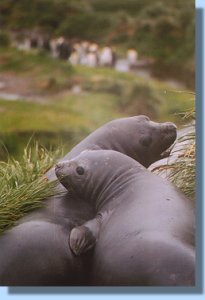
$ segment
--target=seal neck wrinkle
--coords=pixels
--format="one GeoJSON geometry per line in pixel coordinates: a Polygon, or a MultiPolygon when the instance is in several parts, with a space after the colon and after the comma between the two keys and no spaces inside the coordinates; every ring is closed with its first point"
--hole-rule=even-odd
{"type": "Polygon", "coordinates": [[[122,197],[118,197],[129,190],[130,186],[135,182],[136,182],[138,176],[138,172],[137,168],[129,168],[125,170],[123,168],[119,168],[117,173],[112,175],[110,178],[108,178],[109,174],[107,174],[107,179],[106,177],[104,183],[103,188],[101,185],[101,192],[96,195],[95,204],[97,213],[98,212],[102,210],[103,210],[104,206],[111,208],[113,206],[117,207],[116,206],[122,197]]]}

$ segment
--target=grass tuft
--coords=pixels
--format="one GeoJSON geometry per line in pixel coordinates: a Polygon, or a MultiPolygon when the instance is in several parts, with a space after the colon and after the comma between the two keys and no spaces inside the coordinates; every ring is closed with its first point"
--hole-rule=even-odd
{"type": "Polygon", "coordinates": [[[43,202],[42,200],[55,194],[55,188],[57,181],[49,182],[44,175],[49,168],[54,164],[59,155],[59,151],[48,151],[36,142],[34,145],[29,145],[24,149],[24,153],[21,160],[19,161],[9,157],[7,162],[0,162],[0,233],[1,233],[15,224],[17,220],[32,210],[43,206],[43,202]]]}
{"type": "MultiPolygon", "coordinates": [[[[173,163],[169,163],[165,165],[161,165],[156,169],[157,173],[163,172],[166,170],[170,171],[168,176],[170,181],[176,185],[185,195],[191,199],[195,199],[195,191],[196,183],[195,185],[196,172],[195,149],[196,145],[195,144],[195,126],[190,124],[189,128],[190,128],[189,132],[185,134],[178,139],[178,145],[179,147],[177,151],[177,159],[173,163]]],[[[183,119],[187,121],[187,120],[191,121],[195,120],[195,110],[191,109],[184,113],[183,119]]]]}

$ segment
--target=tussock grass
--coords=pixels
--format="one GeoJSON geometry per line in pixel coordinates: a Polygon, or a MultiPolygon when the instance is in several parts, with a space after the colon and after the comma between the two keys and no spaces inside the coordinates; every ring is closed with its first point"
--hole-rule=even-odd
{"type": "Polygon", "coordinates": [[[1,233],[15,224],[17,220],[32,210],[43,206],[43,199],[52,196],[55,192],[56,181],[49,182],[44,175],[47,170],[54,164],[60,151],[48,151],[37,143],[34,145],[29,145],[24,149],[24,153],[21,160],[19,161],[9,157],[7,162],[0,162],[0,233],[1,233]]]}
{"type": "MultiPolygon", "coordinates": [[[[160,173],[166,170],[170,171],[168,176],[170,181],[176,185],[183,193],[191,199],[195,199],[195,188],[196,184],[195,181],[196,173],[195,150],[196,145],[195,144],[195,125],[189,125],[189,132],[180,137],[178,140],[177,158],[174,162],[170,163],[166,165],[161,165],[156,172],[160,173]]],[[[193,108],[184,114],[183,119],[191,121],[195,120],[195,112],[193,108]]]]}
{"type": "Polygon", "coordinates": [[[188,141],[189,142],[187,146],[182,150],[182,154],[180,155],[179,156],[175,163],[170,166],[172,170],[169,177],[171,181],[183,191],[189,198],[194,199],[195,195],[195,133],[191,133],[182,137],[180,140],[180,142],[188,141]]]}

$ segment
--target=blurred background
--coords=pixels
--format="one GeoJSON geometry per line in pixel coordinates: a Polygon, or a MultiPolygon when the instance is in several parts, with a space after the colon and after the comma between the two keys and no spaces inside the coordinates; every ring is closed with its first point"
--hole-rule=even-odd
{"type": "Polygon", "coordinates": [[[37,140],[47,148],[63,147],[64,153],[89,133],[106,122],[115,118],[143,114],[147,115],[155,121],[173,121],[181,128],[186,123],[190,122],[189,118],[184,119],[183,114],[195,108],[194,84],[195,72],[195,5],[194,0],[80,0],[7,0],[0,2],[0,154],[0,160],[6,159],[8,154],[18,157],[30,139],[37,140]]]}

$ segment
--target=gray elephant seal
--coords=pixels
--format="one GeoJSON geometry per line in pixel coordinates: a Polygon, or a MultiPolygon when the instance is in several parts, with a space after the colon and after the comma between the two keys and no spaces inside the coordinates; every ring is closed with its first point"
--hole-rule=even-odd
{"type": "Polygon", "coordinates": [[[80,254],[89,249],[96,243],[93,260],[91,279],[90,284],[95,285],[178,286],[193,286],[195,281],[194,238],[194,209],[191,202],[171,184],[158,176],[149,172],[141,165],[129,157],[112,150],[100,150],[98,151],[85,151],[75,158],[66,162],[62,162],[56,166],[56,174],[63,185],[93,205],[96,210],[96,217],[71,231],[71,246],[76,254],[80,254]]]}
{"type": "Polygon", "coordinates": [[[62,160],[62,161],[70,159],[76,156],[85,150],[114,150],[123,153],[139,162],[144,166],[147,167],[154,162],[162,158],[164,151],[172,145],[175,140],[177,135],[176,130],[176,125],[170,122],[160,123],[151,121],[147,116],[140,115],[131,117],[112,120],[96,130],[87,137],[70,151],[62,160]]]}
{"type": "MultiPolygon", "coordinates": [[[[30,213],[21,219],[16,226],[0,237],[0,257],[0,285],[56,285],[87,285],[87,275],[90,265],[88,257],[81,256],[75,257],[68,246],[68,237],[73,227],[79,226],[95,216],[95,214],[91,204],[78,197],[71,196],[63,186],[59,184],[58,189],[61,193],[46,200],[44,207],[30,213]],[[66,264],[66,268],[60,267],[66,264]]],[[[125,118],[112,121],[98,129],[92,133],[69,152],[62,160],[71,159],[84,150],[89,149],[111,149],[122,152],[138,160],[147,167],[153,161],[160,158],[162,152],[172,144],[176,137],[176,126],[171,123],[157,123],[150,121],[148,117],[144,116],[137,116],[135,117],[125,118]]],[[[54,168],[46,174],[50,181],[56,178],[54,168]]]]}

